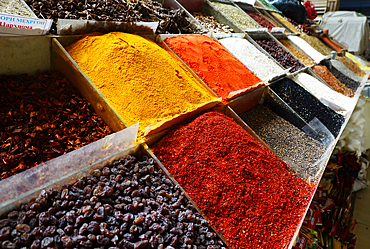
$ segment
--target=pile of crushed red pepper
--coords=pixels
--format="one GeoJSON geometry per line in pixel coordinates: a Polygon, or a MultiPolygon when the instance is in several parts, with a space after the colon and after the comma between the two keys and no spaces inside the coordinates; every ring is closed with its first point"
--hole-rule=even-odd
{"type": "Polygon", "coordinates": [[[37,76],[21,75],[14,76],[0,75],[0,179],[3,179],[83,146],[104,137],[112,132],[102,119],[90,109],[90,104],[81,97],[69,82],[56,71],[40,73],[39,71],[37,76]]]}

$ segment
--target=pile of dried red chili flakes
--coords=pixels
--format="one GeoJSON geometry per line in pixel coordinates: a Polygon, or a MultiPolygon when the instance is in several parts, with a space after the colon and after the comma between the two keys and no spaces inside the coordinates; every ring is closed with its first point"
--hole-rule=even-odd
{"type": "Polygon", "coordinates": [[[23,75],[10,76],[0,75],[0,179],[3,179],[71,151],[104,137],[112,132],[100,117],[92,112],[89,107],[89,103],[80,97],[76,89],[59,73],[55,71],[39,73],[35,76],[23,75]]]}
{"type": "Polygon", "coordinates": [[[221,113],[215,112],[210,112],[200,116],[193,121],[170,132],[152,148],[154,153],[184,189],[203,212],[210,222],[232,248],[283,248],[289,244],[309,202],[313,187],[295,176],[287,170],[287,165],[253,138],[230,118],[221,113]]]}

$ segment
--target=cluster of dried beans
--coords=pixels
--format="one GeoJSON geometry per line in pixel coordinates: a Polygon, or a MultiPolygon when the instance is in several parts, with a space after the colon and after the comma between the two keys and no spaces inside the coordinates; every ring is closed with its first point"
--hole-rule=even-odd
{"type": "Polygon", "coordinates": [[[110,129],[99,116],[93,113],[89,108],[89,103],[80,97],[68,81],[57,72],[40,73],[36,76],[22,75],[14,76],[0,75],[0,180],[29,168],[95,141],[111,133],[110,129]]]}

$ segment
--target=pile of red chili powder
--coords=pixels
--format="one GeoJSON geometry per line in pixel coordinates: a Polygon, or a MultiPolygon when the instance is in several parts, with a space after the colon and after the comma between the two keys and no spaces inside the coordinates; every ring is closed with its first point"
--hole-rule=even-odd
{"type": "Polygon", "coordinates": [[[290,241],[309,201],[310,192],[314,191],[308,184],[290,173],[287,169],[287,165],[253,138],[230,118],[219,112],[209,112],[200,116],[190,123],[171,131],[153,147],[153,151],[159,159],[200,208],[216,229],[226,240],[229,246],[233,248],[284,248],[290,241]]]}
{"type": "Polygon", "coordinates": [[[168,38],[164,40],[177,55],[203,80],[216,94],[226,100],[229,94],[229,93],[235,91],[255,86],[262,81],[250,71],[226,49],[216,40],[206,36],[200,35],[184,35],[168,38]]]}

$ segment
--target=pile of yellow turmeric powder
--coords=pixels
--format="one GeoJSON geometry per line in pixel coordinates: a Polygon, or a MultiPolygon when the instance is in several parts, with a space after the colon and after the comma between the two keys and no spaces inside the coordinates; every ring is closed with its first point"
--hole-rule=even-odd
{"type": "Polygon", "coordinates": [[[136,35],[118,32],[102,35],[87,36],[65,48],[71,56],[93,83],[101,92],[127,125],[131,125],[140,122],[138,134],[143,135],[146,127],[151,124],[169,119],[182,113],[194,110],[201,105],[218,98],[212,92],[190,73],[181,62],[173,57],[165,50],[152,41],[136,35]]]}

